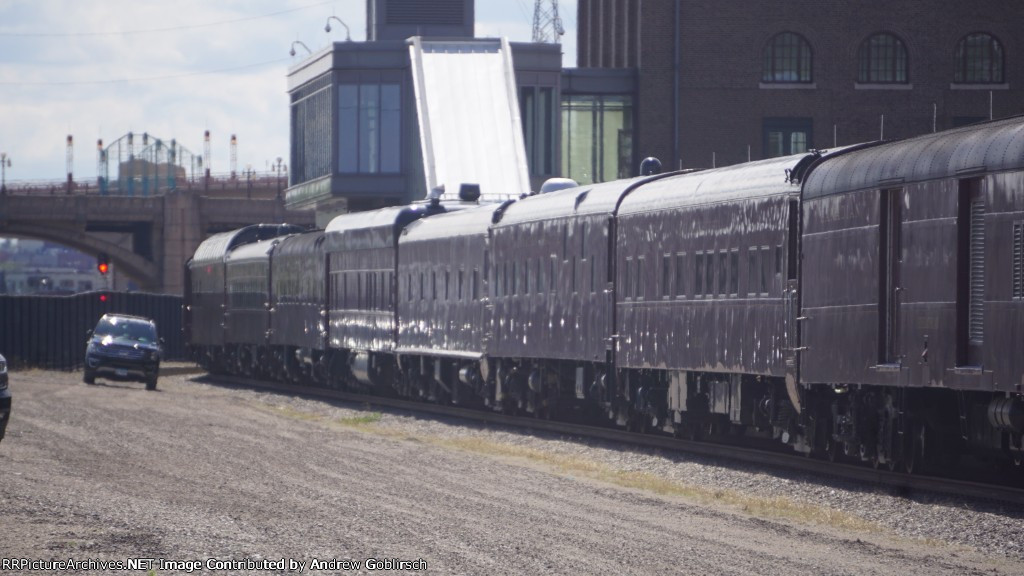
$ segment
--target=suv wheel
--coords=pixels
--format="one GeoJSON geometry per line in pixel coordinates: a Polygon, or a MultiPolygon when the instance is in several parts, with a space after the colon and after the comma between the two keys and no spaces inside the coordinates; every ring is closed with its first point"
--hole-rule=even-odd
{"type": "Polygon", "coordinates": [[[150,390],[151,391],[156,389],[157,385],[157,376],[153,376],[146,379],[145,386],[146,390],[150,390]]]}
{"type": "Polygon", "coordinates": [[[91,385],[95,383],[95,373],[87,368],[85,368],[83,376],[83,382],[87,384],[91,385]]]}

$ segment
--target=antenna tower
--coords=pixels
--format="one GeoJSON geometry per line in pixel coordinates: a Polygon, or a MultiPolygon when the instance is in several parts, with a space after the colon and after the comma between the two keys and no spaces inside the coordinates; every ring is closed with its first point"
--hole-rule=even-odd
{"type": "Polygon", "coordinates": [[[533,22],[532,41],[535,43],[553,43],[560,44],[561,37],[565,33],[558,9],[558,0],[535,0],[535,4],[533,22]]]}

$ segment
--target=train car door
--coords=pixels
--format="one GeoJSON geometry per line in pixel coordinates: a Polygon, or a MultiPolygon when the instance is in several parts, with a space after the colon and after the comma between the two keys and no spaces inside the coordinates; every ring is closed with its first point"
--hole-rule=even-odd
{"type": "MultiPolygon", "coordinates": [[[[786,324],[784,354],[787,393],[792,404],[798,412],[802,412],[801,399],[798,386],[799,373],[800,333],[799,319],[800,303],[798,272],[800,251],[799,247],[801,218],[800,213],[801,208],[798,200],[788,200],[785,278],[783,284],[783,294],[786,324]]],[[[781,250],[776,256],[781,258],[781,250]]]]}
{"type": "Polygon", "coordinates": [[[899,330],[899,314],[901,285],[903,193],[902,189],[881,190],[880,197],[879,241],[879,314],[878,361],[879,365],[900,365],[902,358],[899,330]]]}

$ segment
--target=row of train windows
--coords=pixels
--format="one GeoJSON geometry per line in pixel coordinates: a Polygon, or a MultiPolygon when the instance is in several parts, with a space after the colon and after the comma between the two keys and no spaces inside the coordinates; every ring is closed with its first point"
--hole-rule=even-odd
{"type": "Polygon", "coordinates": [[[406,297],[407,301],[422,300],[444,301],[455,300],[459,301],[468,300],[477,301],[481,296],[481,289],[479,279],[479,270],[475,268],[468,275],[464,269],[453,271],[448,270],[440,271],[421,272],[417,275],[409,272],[406,277],[406,297]]]}
{"type": "MultiPolygon", "coordinates": [[[[692,297],[697,298],[736,297],[743,293],[750,297],[769,296],[772,275],[782,275],[782,246],[750,246],[746,251],[746,282],[742,293],[740,288],[741,270],[741,250],[737,248],[696,252],[691,255],[685,252],[662,255],[655,296],[663,299],[692,297]]],[[[643,256],[626,258],[622,287],[625,300],[642,300],[650,296],[646,281],[648,277],[647,258],[643,256]]]]}
{"type": "MultiPolygon", "coordinates": [[[[551,255],[550,259],[541,258],[529,259],[518,262],[505,262],[500,266],[495,265],[493,283],[495,297],[501,297],[536,294],[555,293],[558,289],[559,258],[551,255]]],[[[596,259],[579,259],[573,257],[561,262],[568,268],[569,291],[573,293],[580,291],[596,292],[598,288],[598,272],[596,259]]]]}
{"type": "Polygon", "coordinates": [[[234,309],[264,309],[269,299],[267,280],[262,276],[241,276],[233,275],[227,285],[227,297],[230,307],[234,309]]]}
{"type": "Polygon", "coordinates": [[[330,290],[332,307],[336,309],[389,310],[393,305],[390,288],[393,274],[390,272],[376,271],[368,272],[344,272],[332,273],[330,290]]]}

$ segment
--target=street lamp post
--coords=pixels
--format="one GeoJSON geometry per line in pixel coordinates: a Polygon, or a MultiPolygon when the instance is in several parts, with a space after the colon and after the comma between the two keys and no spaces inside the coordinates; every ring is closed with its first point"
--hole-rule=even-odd
{"type": "Polygon", "coordinates": [[[274,166],[275,171],[277,175],[277,194],[279,199],[281,197],[282,189],[281,177],[283,171],[286,172],[286,167],[283,163],[281,157],[277,157],[274,166]]]}
{"type": "Polygon", "coordinates": [[[11,160],[5,151],[0,154],[0,192],[6,195],[6,168],[11,166],[11,160]]]}
{"type": "Polygon", "coordinates": [[[346,34],[346,42],[352,41],[351,40],[349,27],[341,19],[336,16],[331,15],[327,20],[325,27],[325,32],[330,33],[331,29],[331,25],[330,24],[331,20],[335,20],[339,23],[345,28],[346,34]]]}
{"type": "Polygon", "coordinates": [[[302,41],[297,40],[292,42],[291,48],[289,54],[294,57],[296,54],[295,46],[298,45],[303,47],[311,56],[312,52],[302,41]]]}

